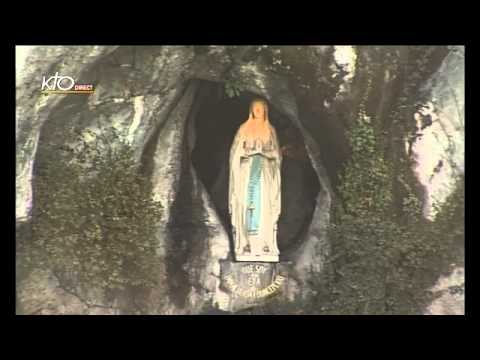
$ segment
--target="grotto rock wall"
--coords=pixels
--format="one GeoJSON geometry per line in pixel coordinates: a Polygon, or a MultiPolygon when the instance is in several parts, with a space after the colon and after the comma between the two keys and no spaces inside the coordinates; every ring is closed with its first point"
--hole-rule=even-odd
{"type": "MultiPolygon", "coordinates": [[[[162,46],[142,47],[90,46],[36,47],[30,51],[22,68],[17,70],[16,205],[17,236],[28,237],[33,201],[34,165],[42,155],[42,142],[70,143],[74,131],[98,133],[111,126],[115,127],[134,150],[137,164],[151,179],[155,199],[161,202],[165,210],[157,224],[158,254],[163,260],[167,276],[166,295],[164,289],[154,289],[148,301],[148,314],[197,314],[210,302],[221,307],[225,297],[219,287],[219,260],[227,258],[229,250],[229,236],[204,185],[192,165],[191,157],[196,135],[192,122],[198,110],[194,106],[202,95],[202,80],[219,83],[239,83],[245,91],[265,97],[275,109],[289,120],[302,135],[306,152],[320,184],[312,219],[298,249],[291,256],[294,269],[287,297],[306,296],[310,291],[307,281],[310,271],[322,272],[330,250],[327,233],[332,207],[337,201],[334,189],[338,181],[337,176],[349,154],[347,127],[350,121],[356,117],[360,105],[367,95],[371,99],[367,107],[380,118],[386,118],[398,94],[398,84],[400,80],[388,65],[383,68],[355,67],[360,63],[375,59],[378,49],[328,46],[284,47],[284,58],[290,63],[287,67],[263,57],[263,46],[162,46]],[[96,92],[86,99],[40,95],[41,77],[57,72],[96,84],[96,92]],[[183,224],[184,215],[192,220],[183,224]],[[190,231],[181,232],[186,223],[190,231]]],[[[41,275],[19,275],[17,282],[17,299],[22,313],[118,313],[117,304],[106,301],[102,293],[82,294],[62,294],[51,274],[41,275]]],[[[436,97],[444,100],[442,93],[446,83],[462,86],[461,68],[451,69],[452,55],[424,82],[436,97]],[[443,81],[445,74],[451,74],[455,78],[443,81]]],[[[440,108],[457,124],[457,115],[447,99],[440,108]]],[[[455,151],[453,163],[462,168],[463,158],[455,151]]],[[[406,50],[398,47],[400,58],[408,55],[406,50]]],[[[450,128],[443,127],[445,134],[452,134],[450,128]]],[[[451,99],[458,101],[460,94],[455,93],[451,99]]],[[[389,130],[394,126],[387,123],[384,129],[389,130]]]]}
{"type": "MultiPolygon", "coordinates": [[[[17,223],[28,223],[31,219],[33,169],[38,150],[38,139],[42,136],[45,141],[69,142],[73,129],[82,131],[87,137],[87,130],[97,133],[109,126],[115,127],[135,151],[137,161],[150,175],[154,190],[154,197],[162,203],[166,210],[158,223],[158,255],[165,258],[172,256],[168,252],[173,238],[168,228],[172,207],[178,196],[182,176],[191,177],[190,189],[192,200],[206,215],[204,227],[209,230],[204,239],[196,239],[200,244],[186,262],[181,265],[187,280],[183,293],[184,301],[175,303],[173,294],[162,308],[151,308],[152,313],[196,313],[208,301],[220,304],[222,295],[218,288],[219,265],[217,260],[227,256],[228,237],[220,223],[206,191],[191,167],[184,144],[186,125],[194,98],[198,95],[198,83],[194,80],[225,81],[226,72],[239,79],[246,85],[245,90],[265,97],[297,126],[304,136],[308,153],[322,185],[322,192],[317,199],[317,208],[303,246],[295,256],[299,279],[306,275],[305,270],[311,266],[321,267],[326,241],[324,232],[331,199],[331,189],[314,141],[302,127],[293,94],[289,91],[288,80],[267,71],[266,66],[242,60],[249,47],[228,48],[219,46],[208,47],[206,52],[190,47],[163,46],[159,47],[58,47],[36,48],[31,51],[22,70],[21,82],[17,86],[17,206],[17,223]],[[96,92],[86,101],[70,101],[58,96],[40,97],[36,83],[40,73],[46,75],[57,72],[72,74],[83,82],[96,84],[96,92]]],[[[21,290],[34,284],[33,278],[19,281],[21,290]]],[[[29,298],[21,297],[24,309],[28,309],[29,298]]],[[[102,303],[100,294],[92,303],[102,303]]],[[[45,280],[42,284],[47,288],[53,284],[45,280]]]]}
{"type": "MultiPolygon", "coordinates": [[[[420,110],[415,116],[417,123],[417,137],[412,147],[412,151],[416,159],[415,174],[425,190],[423,211],[425,218],[434,219],[436,214],[434,203],[442,204],[449,195],[455,190],[456,182],[459,176],[464,175],[465,169],[464,153],[465,149],[465,71],[464,62],[466,49],[462,46],[452,46],[438,69],[425,83],[422,90],[426,99],[425,107],[420,110]]],[[[451,264],[452,269],[449,275],[441,277],[431,290],[434,293],[439,294],[439,298],[433,302],[426,312],[428,314],[464,315],[465,311],[464,289],[465,285],[465,270],[463,262],[458,264],[451,264]]]]}

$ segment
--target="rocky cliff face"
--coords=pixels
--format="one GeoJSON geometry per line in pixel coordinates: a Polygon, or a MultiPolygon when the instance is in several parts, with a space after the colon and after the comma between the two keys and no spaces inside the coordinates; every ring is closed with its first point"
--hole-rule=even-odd
{"type": "MultiPolygon", "coordinates": [[[[455,182],[458,177],[464,175],[465,113],[465,88],[464,47],[456,46],[450,48],[449,54],[445,57],[437,71],[429,78],[422,89],[426,96],[427,101],[424,108],[416,115],[418,131],[418,137],[414,142],[412,150],[417,160],[415,171],[418,179],[425,189],[424,208],[424,216],[430,219],[434,219],[436,215],[436,209],[432,204],[442,204],[455,188],[455,182]]],[[[427,314],[464,314],[464,264],[454,264],[450,275],[441,277],[432,289],[433,293],[437,293],[441,296],[428,308],[427,314]]]]}
{"type": "MultiPolygon", "coordinates": [[[[373,56],[367,48],[319,46],[315,47],[284,47],[281,56],[259,46],[157,46],[147,47],[84,46],[80,47],[36,47],[30,51],[23,66],[17,70],[17,131],[16,206],[17,236],[28,240],[34,205],[35,164],[45,153],[44,144],[68,145],[72,133],[101,133],[113,125],[134,151],[135,161],[147,172],[153,188],[153,197],[161,202],[165,210],[155,225],[158,243],[157,254],[165,263],[167,283],[146,297],[146,313],[173,314],[197,314],[211,304],[221,308],[226,296],[219,287],[220,261],[229,257],[231,236],[226,211],[226,157],[234,131],[243,120],[249,99],[256,95],[264,96],[272,106],[272,121],[279,132],[280,142],[289,147],[282,173],[284,180],[281,196],[288,202],[280,220],[279,243],[284,257],[293,267],[286,298],[305,297],[311,291],[308,281],[311,272],[321,273],[330,251],[327,233],[339,172],[348,156],[348,120],[355,117],[361,100],[371,86],[380,94],[371,101],[379,117],[383,116],[396,96],[394,78],[386,71],[368,68],[356,69],[357,56],[366,59],[373,56]],[[73,75],[84,83],[96,83],[96,92],[90,96],[40,96],[41,76],[57,72],[73,75]],[[232,99],[225,98],[225,85],[242,88],[241,96],[232,99]]],[[[440,53],[425,84],[442,113],[423,129],[424,134],[438,125],[448,143],[439,150],[438,158],[445,159],[444,181],[453,178],[454,170],[463,172],[463,101],[458,93],[463,86],[461,49],[454,53],[440,53]],[[447,86],[453,86],[454,92],[446,92],[447,86]]],[[[85,294],[71,294],[62,289],[49,272],[34,271],[26,275],[18,274],[17,295],[19,312],[29,314],[74,313],[89,314],[98,313],[113,314],[122,313],[121,299],[107,300],[101,290],[85,294]]],[[[419,155],[419,179],[423,182],[431,166],[419,155]]],[[[421,155],[422,149],[416,139],[414,151],[421,155]]]]}

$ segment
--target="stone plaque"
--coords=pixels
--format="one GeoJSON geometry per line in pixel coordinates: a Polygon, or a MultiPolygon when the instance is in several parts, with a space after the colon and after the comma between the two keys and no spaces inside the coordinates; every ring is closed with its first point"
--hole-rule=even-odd
{"type": "Polygon", "coordinates": [[[229,295],[229,302],[223,306],[225,311],[236,311],[263,304],[270,299],[285,292],[287,284],[287,264],[281,263],[259,262],[234,262],[227,260],[221,261],[221,289],[229,295]]]}

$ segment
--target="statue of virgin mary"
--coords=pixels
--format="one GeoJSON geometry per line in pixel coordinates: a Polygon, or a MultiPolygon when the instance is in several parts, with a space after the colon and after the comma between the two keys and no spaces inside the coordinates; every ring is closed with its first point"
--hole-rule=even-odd
{"type": "Polygon", "coordinates": [[[279,262],[279,250],[277,244],[277,224],[281,210],[281,180],[280,173],[282,158],[275,128],[270,124],[268,116],[268,103],[262,99],[256,99],[250,104],[249,118],[239,127],[232,144],[230,152],[229,193],[229,211],[233,230],[234,244],[234,252],[236,261],[279,262]]]}

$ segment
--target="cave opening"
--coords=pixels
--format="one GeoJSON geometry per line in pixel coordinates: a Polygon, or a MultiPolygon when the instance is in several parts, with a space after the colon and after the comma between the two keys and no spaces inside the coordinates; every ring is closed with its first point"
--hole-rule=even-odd
{"type": "MultiPolygon", "coordinates": [[[[230,244],[233,240],[228,210],[229,155],[233,139],[240,125],[247,120],[250,101],[259,96],[250,92],[242,92],[238,97],[230,98],[225,95],[224,84],[201,80],[198,95],[194,103],[190,126],[193,137],[191,147],[191,160],[194,170],[205,187],[215,207],[219,217],[230,238],[230,244]]],[[[290,119],[269,103],[269,113],[270,121],[277,131],[283,158],[281,173],[281,187],[282,209],[278,224],[278,244],[281,254],[280,261],[289,260],[290,256],[301,244],[312,220],[316,204],[316,199],[321,186],[306,150],[303,137],[298,129],[290,119]]]]}

